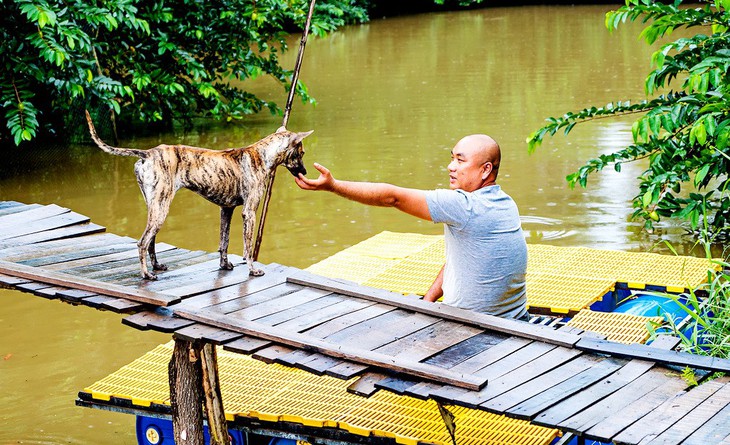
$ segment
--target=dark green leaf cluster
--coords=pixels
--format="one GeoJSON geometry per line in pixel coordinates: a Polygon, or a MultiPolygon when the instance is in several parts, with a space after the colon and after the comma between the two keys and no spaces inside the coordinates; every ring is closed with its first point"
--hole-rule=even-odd
{"type": "MultiPolygon", "coordinates": [[[[206,116],[229,121],[266,109],[274,113],[280,113],[279,105],[261,99],[241,88],[241,80],[269,75],[287,89],[293,73],[281,67],[278,56],[287,49],[287,33],[303,28],[309,5],[307,0],[40,0],[7,0],[0,3],[0,28],[3,44],[0,48],[0,142],[11,140],[17,145],[37,137],[58,134],[67,126],[69,114],[85,107],[111,110],[125,120],[170,125],[174,120],[189,124],[193,117],[206,116]]],[[[367,20],[367,11],[354,0],[320,0],[317,4],[311,28],[313,34],[320,36],[345,24],[367,20]]],[[[303,84],[298,83],[295,89],[304,101],[313,101],[303,84]]]]}
{"type": "Polygon", "coordinates": [[[619,172],[623,163],[647,158],[649,167],[641,175],[638,193],[633,200],[635,209],[634,216],[643,218],[647,229],[652,231],[654,222],[663,217],[675,217],[688,221],[692,230],[697,231],[703,221],[707,221],[712,230],[719,233],[727,231],[730,219],[730,198],[726,193],[730,163],[730,79],[727,74],[730,67],[730,0],[716,0],[694,8],[681,7],[681,0],[667,4],[651,0],[627,0],[626,5],[606,15],[606,25],[611,31],[627,20],[648,23],[640,35],[650,44],[680,28],[700,27],[702,33],[665,44],[651,56],[654,69],[647,76],[645,88],[649,95],[665,89],[671,92],[637,104],[618,101],[601,108],[593,107],[547,120],[548,124],[532,133],[527,140],[529,151],[534,151],[547,135],[551,136],[560,131],[568,134],[576,124],[618,115],[638,114],[632,128],[634,143],[613,153],[589,160],[576,172],[566,177],[570,186],[577,184],[586,187],[588,175],[611,165],[619,172]]]}

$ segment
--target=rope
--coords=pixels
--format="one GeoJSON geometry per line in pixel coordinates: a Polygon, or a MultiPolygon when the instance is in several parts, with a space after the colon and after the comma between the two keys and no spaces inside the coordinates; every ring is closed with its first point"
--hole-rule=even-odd
{"type": "MultiPolygon", "coordinates": [[[[299,73],[302,63],[304,51],[306,44],[316,0],[311,0],[309,9],[305,25],[300,42],[299,49],[292,78],[291,86],[289,92],[283,118],[282,126],[286,127],[288,122],[295,93],[296,86],[298,81],[299,73]]],[[[275,176],[275,169],[269,179],[266,186],[266,193],[259,220],[257,235],[252,257],[255,262],[258,258],[269,204],[271,197],[275,176]]]]}

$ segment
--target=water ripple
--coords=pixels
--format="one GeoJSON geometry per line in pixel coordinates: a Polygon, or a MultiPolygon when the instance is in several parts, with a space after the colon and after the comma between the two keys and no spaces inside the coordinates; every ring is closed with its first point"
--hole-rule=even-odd
{"type": "Polygon", "coordinates": [[[521,220],[524,234],[527,240],[533,242],[545,240],[555,240],[567,238],[574,235],[577,231],[573,230],[568,230],[561,228],[564,224],[562,220],[552,218],[528,215],[522,215],[521,220]]]}

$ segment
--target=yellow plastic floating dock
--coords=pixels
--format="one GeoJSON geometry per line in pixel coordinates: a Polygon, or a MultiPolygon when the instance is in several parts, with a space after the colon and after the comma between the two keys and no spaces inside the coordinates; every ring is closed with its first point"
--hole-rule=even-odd
{"type": "MultiPolygon", "coordinates": [[[[601,299],[618,285],[639,290],[649,288],[677,293],[696,287],[706,281],[708,269],[718,267],[702,258],[581,248],[562,247],[534,244],[528,244],[527,298],[528,307],[556,314],[576,313],[601,299]]],[[[356,283],[407,294],[424,295],[446,259],[443,236],[389,232],[385,231],[311,266],[307,270],[324,276],[347,279],[356,283]]]]}
{"type": "MultiPolygon", "coordinates": [[[[227,351],[219,347],[217,351],[222,394],[227,420],[234,421],[239,417],[252,418],[267,422],[290,422],[308,426],[339,428],[359,436],[386,437],[394,439],[396,443],[411,445],[424,444],[451,445],[451,440],[438,411],[436,403],[380,391],[367,398],[348,393],[346,388],[353,382],[326,376],[317,376],[305,371],[276,364],[266,364],[248,356],[227,351]]],[[[168,365],[173,349],[173,341],[158,347],[84,390],[96,401],[109,401],[112,397],[129,401],[134,407],[145,409],[154,404],[169,405],[168,365]]],[[[557,430],[534,426],[528,422],[461,407],[448,407],[456,418],[456,438],[459,445],[505,445],[509,444],[542,445],[548,444],[561,433],[557,430]]]]}

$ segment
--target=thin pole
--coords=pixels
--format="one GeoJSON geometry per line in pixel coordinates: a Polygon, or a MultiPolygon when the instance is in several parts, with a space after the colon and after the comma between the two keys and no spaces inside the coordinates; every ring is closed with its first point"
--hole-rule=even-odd
{"type": "MultiPolygon", "coordinates": [[[[302,62],[316,0],[311,0],[309,9],[304,29],[302,35],[291,84],[283,118],[282,126],[286,127],[288,123],[302,62]]],[[[267,183],[266,189],[266,193],[259,221],[255,244],[253,251],[252,259],[257,261],[262,240],[266,217],[271,196],[276,172],[274,169],[267,183]]]]}

